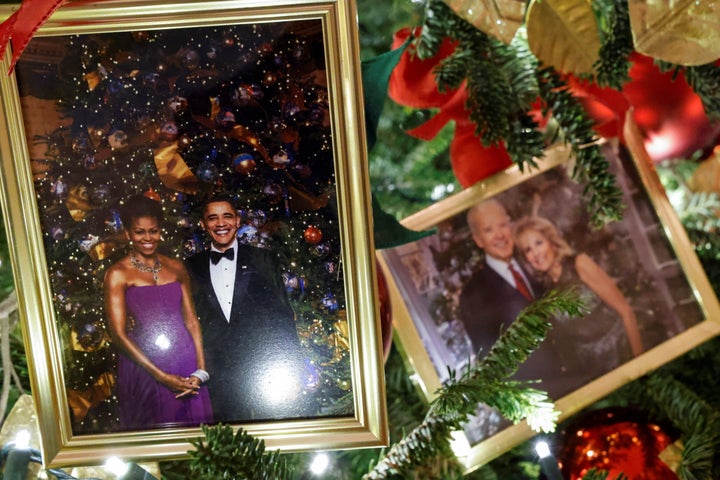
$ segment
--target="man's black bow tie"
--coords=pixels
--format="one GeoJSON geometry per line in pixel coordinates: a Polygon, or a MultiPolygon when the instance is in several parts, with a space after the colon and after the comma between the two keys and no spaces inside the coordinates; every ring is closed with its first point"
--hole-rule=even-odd
{"type": "Polygon", "coordinates": [[[210,259],[213,264],[217,264],[223,257],[228,259],[232,261],[234,258],[234,248],[230,248],[222,252],[214,251],[210,251],[210,259]]]}

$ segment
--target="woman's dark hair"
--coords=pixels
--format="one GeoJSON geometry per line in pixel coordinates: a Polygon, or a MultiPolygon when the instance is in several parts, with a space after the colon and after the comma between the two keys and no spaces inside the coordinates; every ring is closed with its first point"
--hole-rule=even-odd
{"type": "Polygon", "coordinates": [[[120,209],[120,217],[124,228],[129,229],[133,220],[144,217],[148,217],[156,219],[158,224],[162,224],[164,217],[162,207],[160,203],[143,195],[135,195],[126,200],[120,209]]]}

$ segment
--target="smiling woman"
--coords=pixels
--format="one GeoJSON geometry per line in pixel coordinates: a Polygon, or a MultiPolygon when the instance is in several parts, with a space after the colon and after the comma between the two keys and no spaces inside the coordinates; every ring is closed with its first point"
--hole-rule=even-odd
{"type": "Polygon", "coordinates": [[[207,390],[200,385],[210,377],[205,370],[205,362],[199,324],[190,295],[189,277],[182,263],[157,252],[161,237],[162,209],[159,203],[144,196],[134,196],[125,202],[122,217],[126,237],[130,242],[129,253],[110,267],[105,276],[105,301],[109,327],[113,341],[120,352],[117,377],[118,409],[121,429],[132,429],[162,426],[177,426],[211,422],[213,418],[207,390]]]}
{"type": "MultiPolygon", "coordinates": [[[[575,254],[573,250],[561,236],[554,224],[545,218],[535,216],[520,218],[512,231],[519,250],[530,272],[548,288],[579,288],[587,299],[591,312],[583,318],[583,323],[594,324],[595,328],[581,328],[577,324],[566,334],[571,338],[575,337],[578,341],[575,349],[568,349],[575,352],[578,362],[569,359],[565,361],[565,365],[582,365],[582,358],[586,357],[588,349],[602,349],[604,362],[595,362],[599,372],[616,367],[629,356],[623,353],[623,345],[628,343],[633,356],[639,356],[644,349],[636,317],[631,306],[612,278],[589,256],[583,253],[575,254]],[[595,318],[596,310],[610,308],[611,310],[595,318]],[[577,337],[580,330],[587,332],[581,337],[577,337]],[[606,333],[600,334],[601,327],[606,333]]],[[[583,366],[583,370],[588,373],[587,366],[583,366]]],[[[562,325],[562,319],[558,323],[562,325]]]]}

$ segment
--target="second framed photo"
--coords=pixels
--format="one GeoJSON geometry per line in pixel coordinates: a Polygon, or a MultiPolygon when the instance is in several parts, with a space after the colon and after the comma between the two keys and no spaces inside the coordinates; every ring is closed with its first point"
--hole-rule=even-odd
{"type": "Polygon", "coordinates": [[[382,350],[376,312],[377,293],[371,222],[356,19],[354,1],[249,1],[243,0],[156,2],[110,0],[96,3],[78,2],[59,8],[25,48],[12,76],[1,75],[0,139],[4,208],[46,465],[98,464],[111,454],[131,459],[159,459],[184,457],[203,426],[220,423],[241,426],[273,449],[298,450],[377,446],[387,443],[382,350]]]}
{"type": "MultiPolygon", "coordinates": [[[[600,146],[620,187],[626,207],[622,220],[599,229],[592,227],[583,198],[582,186],[570,178],[574,163],[566,147],[551,147],[538,170],[523,173],[513,167],[402,221],[406,227],[420,231],[434,227],[437,232],[418,241],[380,252],[378,256],[388,279],[396,336],[428,400],[448,377],[448,367],[456,371],[483,356],[525,307],[551,289],[575,289],[585,301],[590,311],[582,318],[554,318],[548,337],[512,378],[518,380],[539,381],[535,387],[548,392],[564,419],[615,389],[679,355],[720,332],[718,302],[648,160],[637,149],[632,153],[614,141],[600,146]]],[[[535,435],[525,423],[512,425],[489,406],[479,405],[455,445],[468,471],[480,466],[535,435]]]]}

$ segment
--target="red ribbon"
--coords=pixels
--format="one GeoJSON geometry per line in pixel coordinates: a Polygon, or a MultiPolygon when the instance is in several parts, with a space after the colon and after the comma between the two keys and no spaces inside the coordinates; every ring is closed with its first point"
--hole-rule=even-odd
{"type": "MultiPolygon", "coordinates": [[[[437,113],[427,122],[407,132],[414,137],[426,140],[433,139],[448,122],[454,121],[456,128],[450,147],[451,164],[455,175],[461,185],[467,187],[483,179],[508,167],[512,163],[504,145],[500,144],[487,147],[483,145],[480,137],[475,134],[475,125],[470,119],[465,106],[467,94],[464,82],[458,89],[440,92],[437,86],[434,70],[441,61],[453,53],[457,44],[446,39],[442,43],[436,56],[423,60],[418,59],[412,50],[406,48],[391,76],[388,90],[390,98],[400,104],[415,108],[431,108],[438,109],[437,113]]],[[[419,32],[405,28],[395,34],[392,48],[398,48],[411,36],[417,36],[419,32]]]]}
{"type": "MultiPolygon", "coordinates": [[[[686,156],[713,143],[720,134],[720,125],[711,123],[706,116],[700,99],[688,84],[681,72],[661,73],[651,58],[633,52],[631,59],[630,80],[619,90],[599,86],[592,82],[580,80],[570,75],[565,78],[571,90],[594,121],[594,129],[601,137],[621,139],[626,112],[632,109],[634,120],[647,137],[646,147],[653,160],[686,156]]],[[[504,144],[485,147],[479,137],[465,107],[467,94],[464,82],[458,89],[445,92],[438,91],[434,70],[444,59],[453,54],[457,44],[447,39],[442,42],[437,54],[431,58],[420,61],[411,47],[404,51],[390,79],[388,94],[396,102],[413,108],[436,109],[436,114],[425,123],[406,133],[424,140],[432,140],[448,122],[454,121],[456,128],[450,147],[451,164],[455,175],[461,185],[467,187],[507,167],[512,163],[504,144]]],[[[405,28],[395,34],[393,48],[401,46],[409,38],[419,36],[419,31],[405,28]]],[[[538,117],[540,109],[534,106],[530,113],[538,117]]],[[[546,119],[536,118],[541,127],[546,119]]]]}
{"type": "Polygon", "coordinates": [[[40,27],[50,16],[53,12],[65,2],[65,0],[23,0],[19,8],[7,19],[0,26],[0,58],[3,58],[9,42],[13,41],[13,55],[9,73],[12,73],[19,58],[25,48],[32,37],[40,27]]]}

